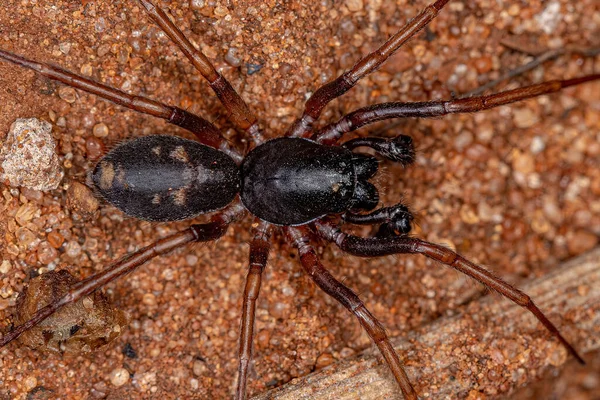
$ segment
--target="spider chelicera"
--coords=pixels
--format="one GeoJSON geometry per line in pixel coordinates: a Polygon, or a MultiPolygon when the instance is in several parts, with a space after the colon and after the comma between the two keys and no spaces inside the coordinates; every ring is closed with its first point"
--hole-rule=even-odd
{"type": "Polygon", "coordinates": [[[207,80],[229,113],[232,123],[247,135],[254,147],[247,153],[242,153],[226,141],[218,129],[208,121],[184,110],[141,97],[132,96],[52,66],[35,62],[5,51],[0,51],[0,58],[31,69],[43,75],[141,112],[162,118],[195,134],[197,142],[170,136],[150,135],[126,142],[116,147],[100,160],[92,174],[93,185],[104,198],[128,215],[150,221],[176,221],[215,211],[210,223],[198,224],[131,254],[113,264],[104,271],[75,285],[64,298],[41,309],[29,322],[17,327],[3,337],[0,345],[5,345],[68,303],[76,301],[155,257],[190,243],[216,240],[225,234],[230,224],[249,214],[255,217],[254,235],[250,245],[250,267],[245,286],[240,341],[237,398],[244,398],[252,345],[255,308],[273,232],[278,229],[298,251],[302,265],[316,284],[354,313],[365,330],[376,343],[405,397],[413,399],[417,396],[383,328],[352,291],[338,281],[321,265],[311,239],[315,235],[334,244],[347,253],[365,257],[404,253],[419,253],[461,271],[526,308],[582,363],[581,357],[526,295],[445,247],[409,236],[413,217],[405,204],[377,209],[379,197],[376,187],[368,181],[378,170],[377,158],[354,151],[358,147],[369,148],[383,158],[406,165],[414,160],[412,140],[403,134],[392,139],[366,137],[342,142],[344,135],[366,125],[386,119],[416,117],[434,117],[448,114],[480,111],[600,78],[598,74],[567,80],[553,81],[492,95],[447,101],[415,103],[386,103],[359,109],[324,127],[316,128],[315,124],[327,104],[350,89],[362,78],[378,68],[390,55],[431,21],[450,0],[434,2],[377,50],[364,58],[342,76],[317,90],[307,101],[303,115],[288,130],[285,138],[264,141],[256,119],[244,102],[204,55],[194,48],[163,12],[148,1],[141,0],[149,15],[171,38],[207,80]],[[378,225],[378,234],[371,238],[360,238],[341,231],[341,223],[378,225]]]}

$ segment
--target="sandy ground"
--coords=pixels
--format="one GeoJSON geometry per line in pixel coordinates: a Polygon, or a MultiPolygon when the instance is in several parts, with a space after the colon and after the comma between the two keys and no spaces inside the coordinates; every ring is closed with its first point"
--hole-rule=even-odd
{"type": "MultiPolygon", "coordinates": [[[[405,169],[387,162],[377,180],[385,205],[408,201],[419,220],[415,235],[449,245],[515,284],[543,275],[561,262],[596,246],[600,233],[600,99],[598,82],[479,114],[378,124],[367,130],[381,135],[410,134],[419,151],[415,165],[405,169]]],[[[247,260],[250,220],[245,220],[214,244],[193,247],[156,260],[105,290],[114,305],[130,314],[131,322],[118,339],[93,354],[45,355],[14,342],[0,351],[0,398],[228,398],[234,387],[241,294],[247,260]]],[[[186,226],[190,223],[157,224],[135,221],[105,203],[92,217],[74,219],[67,205],[66,188],[74,181],[82,182],[104,149],[130,137],[151,133],[188,134],[159,120],[124,109],[81,92],[74,92],[15,66],[0,63],[0,139],[17,117],[35,117],[52,122],[66,176],[60,189],[45,193],[1,185],[0,242],[3,269],[0,274],[0,328],[8,330],[17,296],[33,272],[66,268],[79,278],[87,277],[116,258],[186,226]]],[[[322,1],[310,7],[302,2],[214,1],[191,0],[168,3],[177,25],[209,56],[256,113],[267,137],[279,137],[299,114],[308,95],[373,49],[426,5],[426,1],[322,1]]],[[[326,109],[320,121],[329,122],[358,107],[388,101],[419,101],[459,96],[532,59],[530,54],[558,48],[599,47],[600,7],[595,0],[533,2],[452,1],[428,29],[403,48],[386,65],[326,109]],[[519,52],[500,43],[508,39],[519,52]]],[[[184,57],[148,19],[135,1],[7,0],[0,18],[0,48],[87,74],[110,85],[188,109],[216,123],[233,143],[241,143],[244,137],[227,122],[225,110],[184,57]]],[[[276,235],[258,306],[254,364],[249,387],[251,393],[260,393],[336,361],[352,356],[371,346],[368,338],[341,307],[318,291],[302,272],[293,250],[276,235]]],[[[322,246],[322,258],[336,276],[359,294],[393,337],[459,310],[486,291],[454,272],[413,256],[366,260],[345,256],[332,246],[322,246]]],[[[520,398],[598,398],[598,354],[591,355],[594,362],[584,368],[565,363],[545,370],[546,381],[519,393],[520,398]]],[[[600,59],[568,53],[498,88],[511,88],[535,82],[598,72],[600,59]]],[[[502,384],[486,381],[485,365],[460,366],[484,377],[470,394],[478,398],[503,397],[502,384]]],[[[583,339],[558,309],[545,310],[576,344],[583,339]]],[[[512,339],[519,350],[531,340],[549,336],[534,324],[512,339]]],[[[414,382],[418,393],[425,393],[428,382],[414,382]]],[[[497,369],[508,376],[515,364],[497,369]]]]}

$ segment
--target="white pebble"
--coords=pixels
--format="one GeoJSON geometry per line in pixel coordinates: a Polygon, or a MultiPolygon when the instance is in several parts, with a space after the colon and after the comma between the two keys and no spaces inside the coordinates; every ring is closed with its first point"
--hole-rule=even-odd
{"type": "Polygon", "coordinates": [[[129,381],[129,372],[124,368],[117,368],[111,372],[110,375],[110,380],[112,384],[113,385],[117,387],[123,386],[125,384],[129,381]]]}
{"type": "Polygon", "coordinates": [[[22,186],[36,190],[47,191],[55,189],[59,186],[64,174],[59,158],[55,150],[56,145],[51,133],[51,123],[34,118],[28,119],[17,119],[12,125],[0,153],[1,166],[5,173],[0,178],[8,180],[11,185],[16,187],[22,186]]]}

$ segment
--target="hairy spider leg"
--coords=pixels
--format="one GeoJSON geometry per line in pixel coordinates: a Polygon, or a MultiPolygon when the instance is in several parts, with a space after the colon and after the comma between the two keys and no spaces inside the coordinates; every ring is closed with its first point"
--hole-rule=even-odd
{"type": "Polygon", "coordinates": [[[363,238],[342,232],[338,227],[324,221],[314,223],[319,235],[325,239],[334,243],[344,252],[361,257],[374,257],[395,254],[422,254],[429,258],[455,269],[463,273],[530,311],[560,342],[576,359],[580,364],[585,364],[583,359],[569,342],[562,336],[557,328],[533,302],[529,296],[478,265],[473,263],[457,253],[443,246],[405,235],[383,238],[363,238]]]}
{"type": "Polygon", "coordinates": [[[214,67],[208,58],[190,42],[182,32],[169,18],[165,11],[148,0],[139,0],[152,20],[165,32],[201,74],[209,84],[223,105],[229,113],[230,120],[238,127],[249,133],[255,144],[260,144],[263,140],[261,133],[258,127],[257,120],[244,101],[227,80],[214,67]]]}
{"type": "Polygon", "coordinates": [[[173,124],[181,127],[195,134],[199,142],[225,152],[235,160],[240,161],[243,157],[229,145],[215,126],[204,118],[177,107],[172,106],[141,96],[131,95],[125,92],[100,83],[90,79],[70,72],[59,67],[27,59],[21,56],[4,50],[0,50],[0,59],[32,70],[50,79],[55,80],[105,99],[117,104],[139,112],[164,119],[173,124]]]}
{"type": "Polygon", "coordinates": [[[387,119],[400,118],[416,118],[437,117],[457,113],[471,113],[490,109],[495,107],[512,103],[526,99],[560,91],[564,88],[600,79],[600,74],[592,74],[571,79],[561,80],[554,80],[488,95],[444,101],[436,101],[405,103],[397,102],[381,103],[358,109],[346,115],[336,122],[326,126],[313,135],[312,139],[323,144],[336,144],[343,135],[366,125],[387,119]]]}
{"type": "Polygon", "coordinates": [[[349,211],[342,215],[342,219],[346,222],[357,225],[380,225],[376,236],[383,237],[394,236],[400,234],[407,234],[411,231],[414,218],[408,207],[405,204],[399,203],[390,207],[383,207],[366,214],[362,214],[349,211]]]}
{"type": "Polygon", "coordinates": [[[380,155],[391,161],[397,162],[405,166],[412,164],[415,158],[415,152],[412,137],[405,135],[399,135],[390,139],[373,137],[357,138],[343,143],[341,146],[351,151],[359,147],[368,147],[373,149],[380,155]]]}
{"type": "Polygon", "coordinates": [[[438,0],[426,7],[423,11],[410,21],[377,49],[360,60],[350,69],[334,80],[318,88],[306,102],[303,115],[292,124],[286,135],[293,137],[309,137],[312,132],[312,125],[319,117],[322,111],[329,102],[347,92],[361,79],[373,72],[401,47],[405,43],[425,27],[437,16],[439,12],[450,0],[438,0]]]}
{"type": "Polygon", "coordinates": [[[238,379],[235,397],[236,400],[244,400],[246,397],[246,391],[248,370],[252,357],[252,348],[254,333],[255,315],[256,303],[260,290],[262,278],[262,274],[266,266],[271,245],[269,240],[272,234],[273,228],[271,224],[256,219],[257,227],[255,231],[253,239],[250,243],[249,263],[249,267],[244,290],[240,333],[238,375],[238,379]]]}
{"type": "Polygon", "coordinates": [[[211,218],[211,222],[203,224],[195,224],[186,229],[158,241],[135,252],[129,254],[118,260],[104,270],[79,282],[70,289],[63,297],[52,302],[40,309],[26,322],[14,328],[0,339],[0,348],[17,338],[26,331],[32,328],[66,305],[77,301],[124,275],[133,271],[142,265],[158,256],[166,254],[189,243],[196,242],[203,242],[216,240],[225,234],[230,224],[245,214],[245,208],[238,203],[228,207],[211,218]]]}
{"type": "Polygon", "coordinates": [[[363,328],[375,343],[380,351],[400,387],[405,399],[410,400],[418,400],[417,394],[411,384],[399,358],[390,341],[383,326],[368,310],[360,298],[349,288],[336,279],[320,262],[313,246],[309,244],[309,234],[306,227],[285,227],[285,232],[289,243],[297,248],[302,266],[311,279],[325,292],[335,299],[356,316],[363,328]]]}

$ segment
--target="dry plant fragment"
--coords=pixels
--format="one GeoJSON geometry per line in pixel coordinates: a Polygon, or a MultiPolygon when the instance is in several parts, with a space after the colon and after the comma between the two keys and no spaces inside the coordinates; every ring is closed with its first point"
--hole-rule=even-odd
{"type": "MultiPolygon", "coordinates": [[[[101,292],[97,291],[77,302],[68,305],[35,327],[23,334],[19,339],[21,343],[38,350],[51,352],[75,354],[93,351],[118,337],[127,323],[127,316],[125,312],[111,307],[107,299],[101,292]]],[[[15,318],[15,324],[21,324],[27,321],[35,312],[51,302],[61,298],[77,281],[67,270],[47,272],[31,280],[28,286],[17,300],[17,310],[15,318]]]]}

